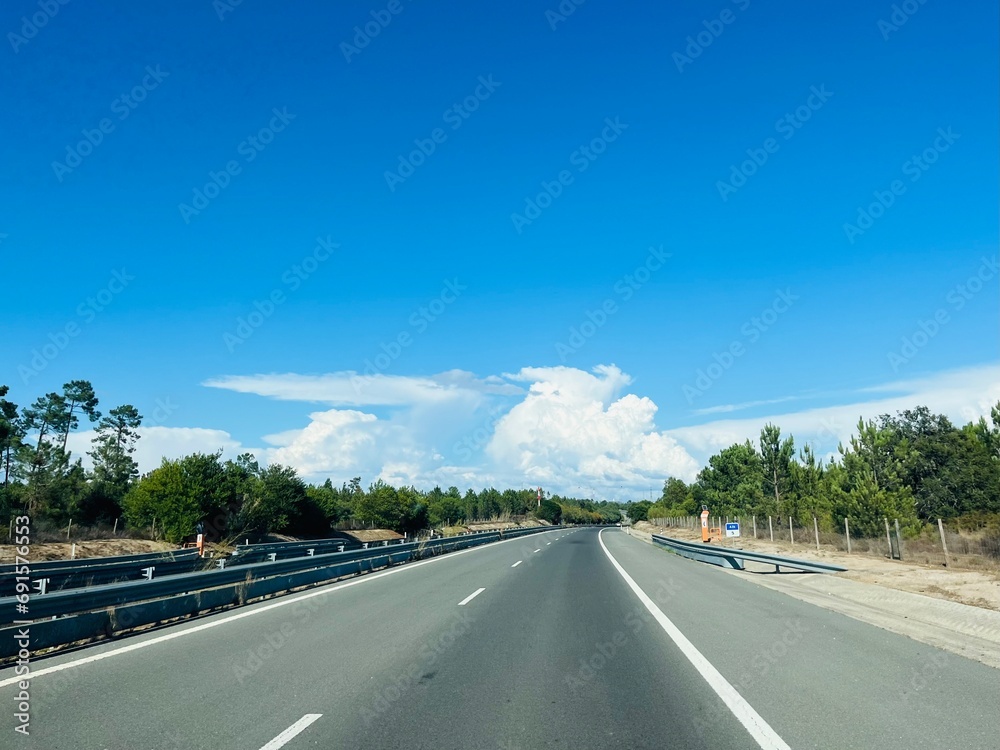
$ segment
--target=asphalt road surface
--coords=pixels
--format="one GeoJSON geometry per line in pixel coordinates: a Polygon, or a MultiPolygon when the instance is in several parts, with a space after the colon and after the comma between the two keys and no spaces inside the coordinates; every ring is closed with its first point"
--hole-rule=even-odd
{"type": "Polygon", "coordinates": [[[29,736],[15,732],[19,688],[12,668],[0,670],[0,747],[87,750],[261,750],[320,748],[567,748],[662,748],[728,750],[763,748],[1000,750],[1000,672],[731,576],[723,570],[672,555],[613,529],[558,530],[436,558],[31,663],[29,736]]]}

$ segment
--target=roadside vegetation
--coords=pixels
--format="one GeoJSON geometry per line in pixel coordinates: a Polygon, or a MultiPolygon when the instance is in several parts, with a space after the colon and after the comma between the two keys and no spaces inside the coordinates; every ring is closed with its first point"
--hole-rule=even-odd
{"type": "Polygon", "coordinates": [[[141,477],[133,457],[143,419],[135,407],[126,403],[102,413],[92,384],[83,380],[66,383],[61,393],[47,393],[23,409],[7,399],[9,387],[0,385],[0,519],[6,527],[14,515],[28,513],[35,527],[35,542],[65,537],[72,524],[74,540],[116,534],[181,542],[202,530],[210,541],[276,533],[310,537],[326,536],[333,528],[379,527],[406,533],[477,521],[533,517],[552,523],[603,523],[619,520],[619,504],[545,494],[539,507],[535,489],[472,489],[396,487],[379,480],[364,488],[360,476],[336,487],[330,480],[318,485],[306,483],[293,468],[274,463],[262,467],[250,453],[225,461],[220,453],[195,453],[175,459],[164,459],[159,467],[141,477]],[[67,448],[70,434],[84,425],[96,429],[91,448],[92,468],[88,469],[67,448]]]}
{"type": "MultiPolygon", "coordinates": [[[[534,489],[480,489],[396,487],[379,480],[364,487],[359,476],[341,484],[308,484],[290,467],[274,464],[261,466],[251,453],[224,461],[220,454],[195,453],[164,462],[141,478],[134,457],[143,417],[133,405],[121,404],[103,413],[91,382],[78,379],[22,408],[7,399],[9,387],[0,385],[0,522],[7,526],[14,514],[29,513],[38,532],[53,538],[73,523],[79,539],[111,531],[178,542],[193,536],[200,526],[210,540],[274,533],[319,537],[338,527],[380,527],[406,533],[479,521],[532,517],[552,523],[612,523],[619,520],[621,504],[544,494],[540,506],[534,489]],[[82,427],[93,427],[89,469],[68,448],[70,434],[82,427]]],[[[884,532],[884,519],[898,519],[903,533],[913,539],[939,517],[956,527],[1000,536],[1000,404],[996,404],[990,417],[958,427],[923,406],[859,423],[855,433],[834,459],[826,462],[807,444],[796,451],[795,440],[770,423],[761,430],[759,441],[735,444],[712,456],[693,484],[669,477],[658,500],[629,503],[625,508],[632,521],[698,514],[704,504],[715,515],[792,518],[797,525],[811,526],[814,516],[823,531],[839,530],[847,517],[854,535],[876,537],[884,532]]]]}
{"type": "Polygon", "coordinates": [[[951,527],[1000,537],[1000,402],[991,410],[991,417],[957,427],[946,418],[921,407],[859,423],[848,444],[839,446],[838,456],[825,464],[807,444],[797,452],[793,436],[782,437],[780,427],[766,424],[756,445],[749,441],[726,448],[713,456],[691,485],[672,477],[665,482],[661,497],[655,502],[643,501],[628,505],[626,511],[633,520],[699,515],[704,504],[713,516],[792,518],[797,526],[812,528],[814,516],[823,531],[841,531],[846,517],[853,533],[860,537],[884,536],[884,519],[898,520],[905,535],[915,539],[939,518],[949,521],[951,527]]]}

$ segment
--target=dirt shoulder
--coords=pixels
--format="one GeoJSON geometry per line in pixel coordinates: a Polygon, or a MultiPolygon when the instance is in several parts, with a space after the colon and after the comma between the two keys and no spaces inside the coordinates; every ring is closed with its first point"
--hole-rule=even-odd
{"type": "MultiPolygon", "coordinates": [[[[847,554],[827,547],[817,551],[814,545],[798,544],[794,545],[774,543],[745,537],[726,541],[724,546],[819,561],[847,568],[847,573],[836,574],[838,578],[845,578],[1000,612],[1000,575],[977,571],[951,569],[912,562],[891,560],[860,554],[847,554]]],[[[634,529],[648,533],[656,533],[687,541],[700,541],[700,533],[688,529],[657,527],[647,522],[638,522],[634,529]]],[[[772,570],[771,566],[764,566],[759,570],[772,570]]],[[[752,563],[747,569],[756,569],[752,563]]]]}
{"type": "MultiPolygon", "coordinates": [[[[1000,669],[1000,576],[976,571],[961,571],[821,549],[776,544],[759,540],[740,538],[724,546],[825,562],[847,568],[847,572],[835,574],[804,574],[760,575],[773,571],[773,567],[747,563],[747,571],[730,571],[747,581],[783,592],[791,596],[1000,669]]],[[[640,521],[632,530],[632,534],[648,542],[652,532],[687,541],[700,540],[700,535],[687,529],[662,528],[640,521]]]]}
{"type": "MultiPolygon", "coordinates": [[[[177,545],[151,540],[122,539],[75,542],[75,558],[79,559],[160,552],[180,549],[177,545]]],[[[29,562],[36,562],[44,560],[69,560],[73,554],[73,543],[68,542],[30,544],[29,562]]],[[[0,545],[0,564],[14,562],[17,548],[13,545],[0,545]]]]}

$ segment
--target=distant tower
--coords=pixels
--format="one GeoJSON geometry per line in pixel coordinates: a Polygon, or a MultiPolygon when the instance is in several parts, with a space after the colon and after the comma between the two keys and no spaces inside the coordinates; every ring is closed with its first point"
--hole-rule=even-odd
{"type": "Polygon", "coordinates": [[[540,486],[537,491],[537,507],[541,508],[540,507],[540,505],[542,497],[542,489],[540,486]]]}

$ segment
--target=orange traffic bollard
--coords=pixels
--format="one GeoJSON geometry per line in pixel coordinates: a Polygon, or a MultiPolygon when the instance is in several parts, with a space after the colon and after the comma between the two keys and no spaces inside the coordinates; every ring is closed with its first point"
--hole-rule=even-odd
{"type": "Polygon", "coordinates": [[[709,513],[707,506],[703,506],[701,517],[701,523],[702,539],[703,543],[708,543],[710,540],[708,523],[709,513]]]}

